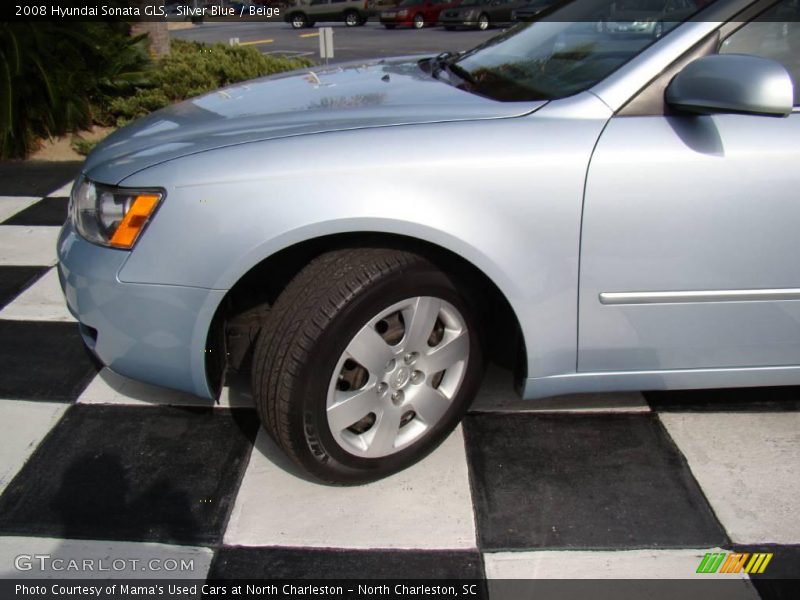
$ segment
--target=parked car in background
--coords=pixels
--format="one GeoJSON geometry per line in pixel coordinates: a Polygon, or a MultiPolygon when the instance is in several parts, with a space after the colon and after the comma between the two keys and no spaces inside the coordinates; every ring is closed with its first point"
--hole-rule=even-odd
{"type": "Polygon", "coordinates": [[[673,25],[679,23],[696,11],[698,6],[695,0],[618,0],[613,5],[611,12],[606,19],[598,21],[598,31],[614,34],[633,35],[641,35],[655,38],[659,38],[673,25]]]}
{"type": "Polygon", "coordinates": [[[561,2],[541,20],[515,27],[466,52],[322,67],[245,82],[155,112],[105,137],[87,158],[72,188],[69,215],[57,241],[59,279],[84,341],[101,362],[120,375],[216,399],[230,373],[249,373],[254,403],[266,431],[293,462],[322,481],[353,484],[382,478],[425,457],[454,430],[480,387],[485,357],[503,360],[514,370],[515,386],[525,400],[588,392],[800,385],[800,168],[800,66],[796,50],[800,30],[776,20],[776,8],[795,6],[794,1],[718,0],[658,38],[635,36],[624,40],[595,29],[596,8],[613,0],[561,2]]]}
{"type": "Polygon", "coordinates": [[[521,6],[513,10],[511,16],[512,22],[527,21],[532,20],[538,16],[544,11],[554,5],[558,0],[530,0],[521,6]]]}
{"type": "Polygon", "coordinates": [[[311,27],[317,22],[342,22],[351,27],[364,25],[367,21],[369,16],[367,0],[311,0],[306,4],[299,2],[284,10],[284,20],[296,29],[311,27]]]}
{"type": "Polygon", "coordinates": [[[411,26],[417,30],[429,25],[434,25],[439,21],[440,13],[446,9],[458,6],[460,0],[403,0],[394,8],[386,10],[380,12],[380,22],[388,29],[393,29],[398,26],[411,26]]]}
{"type": "Polygon", "coordinates": [[[453,30],[462,27],[484,30],[494,26],[505,26],[512,22],[512,12],[524,5],[525,0],[462,0],[458,7],[447,9],[441,12],[440,23],[448,30],[453,30]]]}

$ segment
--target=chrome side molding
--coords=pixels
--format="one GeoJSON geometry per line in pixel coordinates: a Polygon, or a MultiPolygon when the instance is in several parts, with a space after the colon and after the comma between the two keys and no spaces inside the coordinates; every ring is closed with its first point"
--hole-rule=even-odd
{"type": "Polygon", "coordinates": [[[617,305],[681,303],[716,302],[739,302],[793,300],[800,300],[800,288],[788,288],[785,289],[716,290],[682,291],[642,292],[605,292],[599,294],[600,303],[606,305],[617,305]]]}

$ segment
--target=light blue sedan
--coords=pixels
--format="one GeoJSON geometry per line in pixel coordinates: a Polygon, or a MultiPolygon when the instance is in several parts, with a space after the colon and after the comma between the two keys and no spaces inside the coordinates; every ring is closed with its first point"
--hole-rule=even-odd
{"type": "Polygon", "coordinates": [[[152,114],[110,136],[88,158],[73,188],[70,217],[58,240],[60,282],[87,344],[104,364],[120,374],[210,398],[218,395],[228,372],[251,371],[254,398],[265,427],[290,457],[321,481],[358,484],[402,469],[431,451],[456,425],[477,391],[484,361],[499,352],[514,362],[519,393],[526,399],[578,392],[800,384],[800,32],[797,1],[716,0],[681,23],[666,23],[659,38],[613,35],[597,26],[611,15],[612,0],[561,2],[534,22],[520,25],[463,54],[375,61],[286,74],[236,85],[152,114]]]}

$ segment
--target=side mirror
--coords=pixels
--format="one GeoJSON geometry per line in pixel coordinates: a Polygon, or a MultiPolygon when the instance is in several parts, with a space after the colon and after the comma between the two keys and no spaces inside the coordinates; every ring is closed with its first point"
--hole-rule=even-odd
{"type": "Polygon", "coordinates": [[[665,99],[670,106],[683,111],[702,114],[717,113],[739,113],[774,116],[787,116],[792,112],[794,92],[792,78],[784,66],[776,61],[744,54],[708,55],[691,63],[675,76],[667,88],[665,99]]]}

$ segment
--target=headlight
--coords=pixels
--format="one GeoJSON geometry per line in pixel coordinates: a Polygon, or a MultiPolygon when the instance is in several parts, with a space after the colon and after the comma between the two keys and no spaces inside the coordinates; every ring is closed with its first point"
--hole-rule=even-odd
{"type": "Polygon", "coordinates": [[[70,206],[70,217],[79,234],[90,242],[118,248],[130,249],[133,245],[158,205],[164,196],[163,191],[120,188],[98,184],[85,179],[76,182],[72,192],[70,206]]]}

